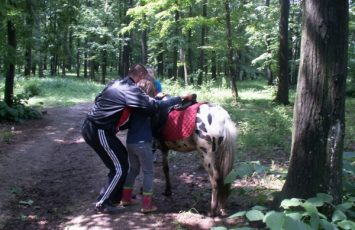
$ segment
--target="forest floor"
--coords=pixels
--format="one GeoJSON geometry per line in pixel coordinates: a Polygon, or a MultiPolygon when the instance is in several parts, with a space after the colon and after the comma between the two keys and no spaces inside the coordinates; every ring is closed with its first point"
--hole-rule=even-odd
{"type": "MultiPolygon", "coordinates": [[[[164,177],[162,171],[161,156],[156,163],[155,189],[154,200],[159,209],[155,214],[141,214],[139,210],[140,206],[129,207],[122,214],[116,215],[95,214],[94,209],[94,202],[101,186],[106,178],[107,170],[99,158],[80,136],[80,127],[85,116],[91,105],[86,103],[70,107],[49,108],[43,119],[26,121],[19,124],[0,124],[0,130],[11,130],[11,134],[0,142],[0,229],[209,229],[215,226],[231,226],[244,221],[240,219],[231,219],[220,217],[214,218],[208,217],[211,190],[207,174],[203,168],[199,156],[195,153],[175,153],[170,156],[170,174],[172,178],[173,194],[170,199],[161,195],[164,189],[164,177]]],[[[259,200],[260,196],[253,196],[248,194],[250,199],[242,199],[237,195],[229,198],[227,208],[232,213],[243,210],[259,200]]],[[[254,188],[259,182],[252,181],[238,181],[239,186],[254,188]]],[[[135,191],[139,190],[141,183],[141,176],[137,179],[135,191]]]]}

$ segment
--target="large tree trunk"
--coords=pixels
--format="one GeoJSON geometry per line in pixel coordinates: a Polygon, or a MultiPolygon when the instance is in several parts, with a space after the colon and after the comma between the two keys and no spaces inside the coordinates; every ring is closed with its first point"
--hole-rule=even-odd
{"type": "Polygon", "coordinates": [[[14,84],[16,56],[16,44],[17,46],[16,37],[16,29],[13,23],[9,20],[7,23],[8,44],[9,46],[7,50],[8,60],[9,58],[8,63],[6,69],[6,77],[5,84],[4,99],[5,103],[9,106],[13,106],[13,99],[14,95],[13,94],[14,84]]]}
{"type": "Polygon", "coordinates": [[[228,50],[227,59],[228,57],[227,64],[229,72],[231,85],[232,91],[232,93],[236,100],[237,100],[238,94],[236,83],[236,72],[233,66],[233,59],[234,53],[232,43],[232,34],[231,30],[232,30],[230,15],[230,4],[229,0],[227,0],[224,2],[226,13],[226,20],[227,40],[227,48],[228,50]]]}
{"type": "Polygon", "coordinates": [[[294,129],[292,137],[292,143],[290,165],[285,184],[282,190],[282,198],[298,197],[303,198],[311,197],[320,192],[329,193],[334,197],[336,203],[341,202],[342,184],[342,157],[345,127],[344,115],[345,99],[345,90],[347,71],[348,27],[348,14],[349,6],[348,0],[341,0],[337,1],[331,0],[306,0],[304,7],[304,18],[301,45],[301,59],[298,78],[297,95],[294,111],[294,129]]]}
{"type": "Polygon", "coordinates": [[[275,100],[277,103],[285,105],[289,104],[289,80],[288,73],[289,75],[288,68],[288,29],[289,7],[290,5],[289,0],[280,0],[281,9],[281,13],[279,27],[279,66],[278,87],[277,94],[275,100]]]}

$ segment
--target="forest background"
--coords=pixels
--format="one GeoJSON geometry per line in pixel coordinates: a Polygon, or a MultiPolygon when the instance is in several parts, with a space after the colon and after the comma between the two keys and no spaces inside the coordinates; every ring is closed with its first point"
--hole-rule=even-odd
{"type": "MultiPolygon", "coordinates": [[[[197,91],[200,99],[216,102],[224,106],[238,124],[240,131],[238,142],[241,157],[245,151],[255,160],[272,152],[271,158],[279,153],[287,156],[291,142],[294,95],[299,74],[303,5],[303,1],[275,1],[271,0],[235,1],[206,0],[194,1],[185,0],[123,1],[111,1],[107,0],[45,1],[24,0],[10,1],[1,0],[0,16],[1,20],[0,32],[5,35],[0,38],[0,90],[4,92],[4,96],[0,95],[0,121],[18,121],[26,118],[41,117],[40,111],[49,106],[68,105],[91,100],[109,80],[125,76],[130,65],[134,63],[141,63],[154,68],[158,79],[162,80],[164,89],[171,94],[178,94],[184,91],[197,91]]],[[[344,150],[353,160],[355,127],[354,119],[355,71],[355,3],[349,0],[349,14],[348,63],[346,85],[346,129],[344,150]]],[[[11,131],[6,130],[1,134],[3,139],[11,138],[11,131]]],[[[247,172],[251,166],[255,168],[255,163],[249,163],[244,168],[247,172]]]]}

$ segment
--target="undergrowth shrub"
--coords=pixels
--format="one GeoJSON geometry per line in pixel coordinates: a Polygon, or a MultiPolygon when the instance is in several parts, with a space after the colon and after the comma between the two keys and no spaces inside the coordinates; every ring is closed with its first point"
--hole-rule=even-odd
{"type": "Polygon", "coordinates": [[[29,97],[27,94],[19,94],[14,97],[13,105],[11,107],[7,105],[4,101],[0,101],[0,122],[5,121],[13,121],[17,122],[23,119],[26,119],[41,118],[42,116],[41,112],[37,109],[33,107],[27,105],[29,97]]]}
{"type": "MultiPolygon", "coordinates": [[[[298,230],[309,230],[313,229],[336,230],[338,229],[351,230],[355,229],[355,197],[353,192],[355,191],[355,152],[344,152],[343,157],[343,203],[334,205],[332,196],[323,193],[319,193],[314,197],[307,199],[301,199],[295,198],[282,200],[280,207],[281,211],[270,210],[268,207],[258,205],[253,207],[249,210],[245,210],[235,213],[228,218],[232,219],[237,218],[244,218],[244,227],[232,228],[230,229],[251,230],[256,229],[252,226],[257,226],[257,229],[285,230],[293,229],[298,230]]],[[[225,183],[231,183],[237,178],[241,178],[247,176],[252,176],[272,173],[270,169],[261,165],[260,162],[240,162],[225,179],[225,183]]],[[[226,227],[219,226],[211,229],[214,230],[226,230],[226,227]]]]}
{"type": "MultiPolygon", "coordinates": [[[[346,197],[345,201],[339,205],[335,205],[332,203],[333,199],[329,194],[318,193],[316,197],[313,197],[306,200],[304,199],[299,199],[295,198],[283,200],[280,206],[283,211],[268,211],[267,207],[259,206],[254,206],[251,210],[238,212],[230,216],[229,218],[245,218],[250,225],[253,223],[259,222],[259,227],[264,224],[268,229],[275,230],[289,229],[302,230],[322,229],[329,230],[342,229],[351,230],[355,228],[354,216],[355,218],[354,205],[355,197],[346,197]]],[[[223,230],[228,228],[222,227],[217,227],[212,230],[223,230]]],[[[243,229],[254,229],[250,227],[243,227],[243,229]]]]}
{"type": "Polygon", "coordinates": [[[31,83],[25,86],[24,87],[24,93],[28,95],[30,97],[41,95],[42,91],[40,87],[37,83],[31,83]]]}

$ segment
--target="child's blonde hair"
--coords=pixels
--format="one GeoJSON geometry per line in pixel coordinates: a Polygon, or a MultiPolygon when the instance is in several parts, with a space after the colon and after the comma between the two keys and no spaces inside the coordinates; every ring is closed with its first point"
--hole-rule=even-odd
{"type": "Polygon", "coordinates": [[[147,79],[144,79],[140,80],[137,84],[137,86],[141,88],[145,93],[151,97],[155,97],[156,93],[156,89],[155,87],[154,80],[147,79]]]}

